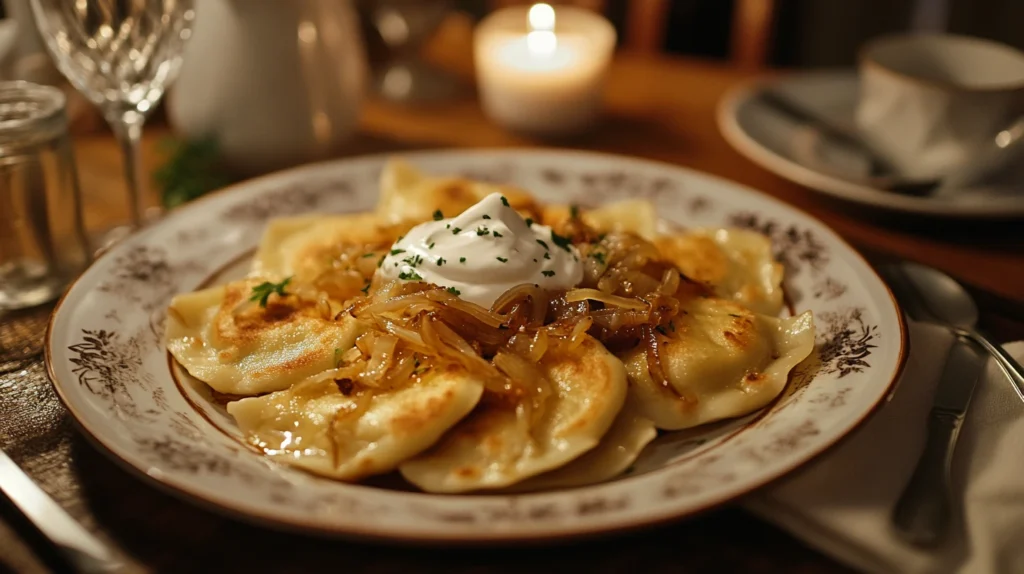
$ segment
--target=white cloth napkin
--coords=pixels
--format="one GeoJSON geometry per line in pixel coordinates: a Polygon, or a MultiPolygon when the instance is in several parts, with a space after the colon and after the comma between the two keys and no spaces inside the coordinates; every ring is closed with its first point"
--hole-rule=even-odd
{"type": "MultiPolygon", "coordinates": [[[[914,469],[925,440],[926,420],[934,392],[953,338],[946,330],[928,325],[911,324],[911,356],[892,400],[836,448],[784,479],[744,499],[744,506],[840,561],[866,572],[929,573],[933,572],[1024,573],[1024,405],[992,360],[976,390],[960,435],[953,466],[953,487],[959,510],[950,536],[941,547],[928,552],[903,543],[894,533],[890,521],[893,506],[914,469]]],[[[1020,361],[1024,356],[1024,341],[1004,347],[1020,361]]]]}

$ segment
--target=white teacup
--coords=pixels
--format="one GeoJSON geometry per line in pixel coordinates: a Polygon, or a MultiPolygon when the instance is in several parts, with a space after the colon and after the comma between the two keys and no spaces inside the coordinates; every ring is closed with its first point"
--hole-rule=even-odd
{"type": "Polygon", "coordinates": [[[858,127],[869,144],[884,155],[905,175],[916,177],[943,177],[964,169],[981,155],[990,154],[995,136],[1024,112],[1024,53],[1003,44],[967,36],[919,34],[883,37],[869,42],[860,53],[861,92],[856,115],[858,127]]]}

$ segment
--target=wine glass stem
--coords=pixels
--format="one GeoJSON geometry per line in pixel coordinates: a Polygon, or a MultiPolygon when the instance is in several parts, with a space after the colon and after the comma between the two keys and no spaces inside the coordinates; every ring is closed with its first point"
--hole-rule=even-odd
{"type": "Polygon", "coordinates": [[[145,192],[142,177],[140,146],[142,130],[145,119],[143,115],[136,112],[129,112],[107,119],[121,147],[124,162],[125,176],[128,188],[128,199],[133,227],[138,230],[143,226],[145,217],[145,192]]]}

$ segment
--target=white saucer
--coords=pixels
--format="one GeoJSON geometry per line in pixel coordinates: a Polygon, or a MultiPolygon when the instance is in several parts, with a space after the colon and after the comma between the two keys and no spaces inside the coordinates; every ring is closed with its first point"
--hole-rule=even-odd
{"type": "Polygon", "coordinates": [[[744,156],[773,173],[814,190],[845,200],[890,210],[946,217],[1007,218],[1024,216],[1024,161],[1014,162],[1014,166],[984,182],[940,197],[913,197],[873,188],[834,174],[856,173],[863,168],[863,162],[815,136],[813,132],[782,116],[760,100],[759,96],[769,89],[837,126],[852,127],[859,90],[858,76],[851,70],[800,73],[753,81],[730,90],[718,105],[717,116],[719,128],[728,142],[744,156]]]}

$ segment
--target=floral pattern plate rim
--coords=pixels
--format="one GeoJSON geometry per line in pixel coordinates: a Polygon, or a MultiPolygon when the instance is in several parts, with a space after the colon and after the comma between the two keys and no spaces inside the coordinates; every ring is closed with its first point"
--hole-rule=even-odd
{"type": "Polygon", "coordinates": [[[520,185],[544,200],[590,205],[631,197],[647,197],[670,223],[686,226],[736,225],[759,230],[773,237],[777,256],[787,267],[787,294],[796,308],[814,310],[818,331],[815,357],[797,367],[783,396],[761,412],[737,420],[660,436],[622,478],[589,487],[531,494],[434,495],[366,485],[335,482],[275,464],[214,426],[176,387],[163,345],[164,312],[172,295],[193,289],[253,250],[268,218],[299,213],[358,211],[372,208],[385,156],[369,156],[306,166],[244,182],[185,206],[104,254],[69,288],[50,321],[45,352],[48,371],[59,396],[87,434],[128,467],[185,498],[253,521],[328,534],[404,541],[495,542],[542,540],[616,531],[679,518],[727,502],[793,470],[840,440],[889,396],[906,358],[906,330],[891,293],[867,263],[823,223],[770,197],[728,181],[683,168],[631,158],[581,152],[538,150],[408,152],[406,159],[432,173],[452,173],[520,185]]]}

